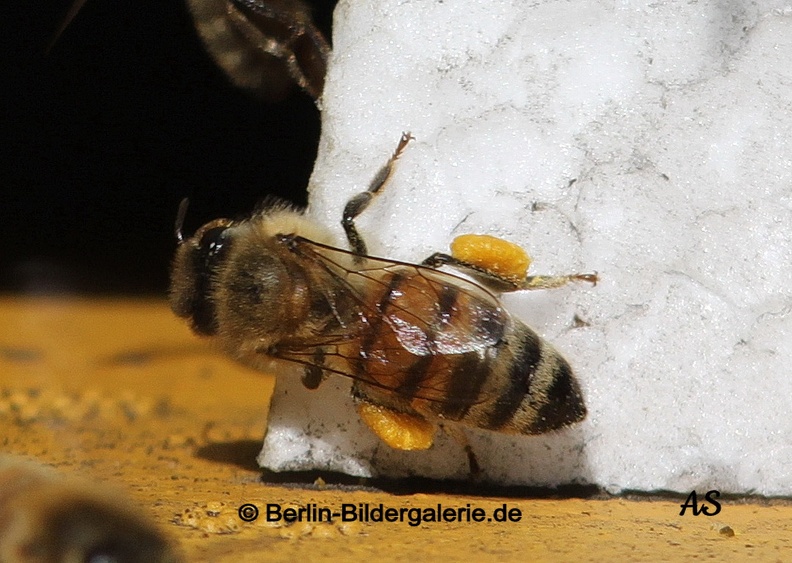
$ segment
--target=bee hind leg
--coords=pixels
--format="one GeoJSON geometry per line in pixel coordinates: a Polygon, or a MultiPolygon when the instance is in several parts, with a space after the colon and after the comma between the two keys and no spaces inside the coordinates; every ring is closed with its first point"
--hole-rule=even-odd
{"type": "Polygon", "coordinates": [[[392,175],[396,162],[409,142],[415,139],[408,133],[403,133],[395,151],[387,162],[377,173],[367,190],[356,195],[347,202],[344,209],[341,223],[343,227],[352,252],[362,259],[367,253],[367,248],[354,223],[355,218],[361,214],[369,205],[376,195],[380,193],[392,175]]]}
{"type": "Polygon", "coordinates": [[[445,266],[450,266],[474,277],[474,278],[488,287],[500,292],[508,292],[520,290],[519,280],[504,276],[473,263],[461,260],[451,255],[437,252],[433,254],[421,262],[421,265],[436,269],[445,266]]]}
{"type": "Polygon", "coordinates": [[[540,289],[548,289],[560,287],[572,281],[585,281],[596,285],[598,278],[597,274],[575,274],[555,276],[529,276],[527,272],[532,260],[520,246],[500,238],[487,235],[467,234],[455,238],[451,245],[452,254],[435,253],[424,261],[423,265],[435,268],[448,265],[468,273],[489,287],[500,292],[540,289]]]}
{"type": "Polygon", "coordinates": [[[361,399],[357,406],[359,415],[365,424],[385,443],[393,449],[404,450],[424,450],[429,448],[433,445],[436,426],[419,415],[400,412],[361,399]]]}
{"type": "MultiPolygon", "coordinates": [[[[418,414],[399,412],[383,406],[358,398],[357,410],[361,419],[372,431],[381,440],[391,448],[399,450],[409,451],[429,449],[433,444],[437,426],[418,414]]],[[[477,457],[469,443],[463,429],[455,425],[448,425],[440,423],[439,427],[456,441],[464,450],[467,456],[469,468],[469,475],[472,480],[477,479],[481,472],[477,457]]]]}
{"type": "Polygon", "coordinates": [[[597,272],[588,274],[575,274],[555,276],[527,276],[519,289],[524,289],[528,290],[537,289],[552,289],[560,287],[574,281],[582,281],[590,283],[595,286],[599,280],[597,272]]]}

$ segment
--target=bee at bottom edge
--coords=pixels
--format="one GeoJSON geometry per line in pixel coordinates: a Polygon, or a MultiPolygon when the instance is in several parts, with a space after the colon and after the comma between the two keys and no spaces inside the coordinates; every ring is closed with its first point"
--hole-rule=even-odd
{"type": "Polygon", "coordinates": [[[512,318],[498,299],[500,293],[528,289],[551,289],[573,281],[597,282],[597,275],[527,276],[529,259],[521,248],[498,238],[480,235],[459,236],[452,245],[452,255],[435,253],[419,265],[369,256],[354,221],[386,186],[400,155],[412,137],[404,133],[395,152],[373,180],[368,190],[353,197],[345,206],[342,222],[351,251],[333,247],[331,234],[286,204],[275,204],[245,221],[219,219],[206,224],[186,240],[181,232],[186,206],[183,201],[175,229],[179,244],[172,268],[170,303],[175,314],[188,319],[195,333],[212,338],[233,358],[258,369],[276,374],[296,365],[306,388],[315,389],[332,373],[353,378],[353,393],[361,419],[389,446],[407,451],[430,448],[438,426],[446,430],[466,448],[472,473],[479,471],[476,459],[465,438],[463,426],[510,434],[528,435],[544,433],[581,421],[587,414],[580,388],[568,362],[549,344],[518,319],[512,318]],[[438,268],[446,266],[468,275],[471,280],[438,268]]]}
{"type": "Polygon", "coordinates": [[[171,538],[162,531],[141,508],[134,506],[130,499],[113,488],[79,476],[58,473],[53,468],[7,454],[0,454],[0,562],[9,563],[181,563],[184,555],[171,538]]]}

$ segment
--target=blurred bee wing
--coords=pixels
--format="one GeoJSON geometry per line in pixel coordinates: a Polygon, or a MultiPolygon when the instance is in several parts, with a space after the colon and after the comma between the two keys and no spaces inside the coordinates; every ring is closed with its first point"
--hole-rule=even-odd
{"type": "MultiPolygon", "coordinates": [[[[309,7],[300,0],[186,0],[198,33],[212,57],[238,87],[252,91],[268,101],[278,101],[286,96],[295,82],[316,100],[320,97],[323,89],[330,47],[323,35],[314,25],[309,7]]],[[[81,9],[87,0],[74,0],[45,49],[45,54],[50,51],[81,9]]]]}
{"type": "Polygon", "coordinates": [[[211,55],[237,86],[253,91],[269,101],[276,101],[286,96],[292,83],[296,83],[315,99],[321,97],[330,47],[323,35],[314,25],[308,7],[300,0],[186,0],[198,32],[211,55]]]}

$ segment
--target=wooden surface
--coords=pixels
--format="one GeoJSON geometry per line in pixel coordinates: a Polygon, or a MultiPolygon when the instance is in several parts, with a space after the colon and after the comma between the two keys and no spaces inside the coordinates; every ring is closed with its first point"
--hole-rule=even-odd
{"type": "Polygon", "coordinates": [[[681,500],[580,498],[542,498],[535,496],[485,496],[469,485],[455,489],[431,484],[413,485],[411,494],[394,494],[371,488],[263,483],[255,461],[266,426],[266,410],[272,379],[240,368],[211,351],[171,315],[164,301],[124,300],[26,299],[0,298],[0,440],[2,451],[35,459],[64,471],[119,486],[179,543],[187,561],[307,561],[375,559],[379,561],[450,560],[595,561],[735,560],[784,561],[791,557],[792,508],[783,502],[722,500],[723,508],[717,516],[679,516],[681,500]],[[521,512],[520,522],[392,523],[325,523],[267,524],[263,515],[267,503],[298,507],[309,503],[339,511],[343,502],[400,508],[446,507],[481,508],[489,514],[504,504],[521,512]],[[262,514],[254,523],[244,523],[236,511],[244,503],[256,504],[262,514]]]}

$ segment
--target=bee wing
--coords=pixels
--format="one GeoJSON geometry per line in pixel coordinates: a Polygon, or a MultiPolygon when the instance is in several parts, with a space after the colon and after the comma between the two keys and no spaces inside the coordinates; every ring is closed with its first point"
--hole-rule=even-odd
{"type": "Polygon", "coordinates": [[[352,253],[295,236],[289,236],[282,239],[298,258],[324,274],[325,295],[336,319],[333,327],[324,327],[314,335],[281,343],[274,354],[280,358],[351,377],[363,383],[407,397],[446,402],[450,399],[469,399],[460,395],[471,393],[470,400],[478,398],[478,392],[463,385],[453,385],[455,397],[448,397],[451,380],[460,377],[459,370],[487,369],[489,356],[501,341],[510,319],[495,295],[476,283],[452,274],[419,265],[373,257],[360,257],[352,253]]]}
{"type": "Polygon", "coordinates": [[[210,54],[236,85],[249,90],[269,101],[278,101],[286,97],[292,82],[296,83],[315,99],[322,95],[330,47],[322,34],[314,25],[308,5],[300,0],[188,0],[187,4],[192,14],[196,28],[210,54]]]}

